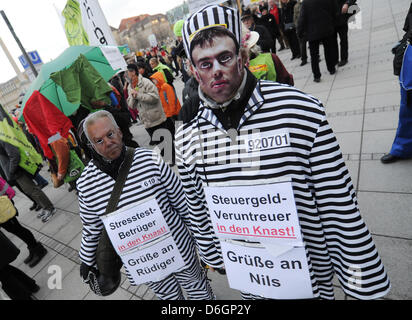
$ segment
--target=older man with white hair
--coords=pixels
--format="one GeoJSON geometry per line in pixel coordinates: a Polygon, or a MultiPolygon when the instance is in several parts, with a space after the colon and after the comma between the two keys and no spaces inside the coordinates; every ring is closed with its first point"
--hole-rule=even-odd
{"type": "Polygon", "coordinates": [[[87,282],[91,271],[96,273],[96,252],[104,227],[114,248],[124,264],[129,279],[132,285],[144,283],[151,288],[160,299],[184,299],[182,287],[185,291],[188,299],[214,299],[210,285],[196,255],[194,244],[188,229],[189,222],[187,212],[187,207],[180,181],[170,168],[162,161],[161,157],[152,151],[140,148],[133,149],[125,146],[122,141],[122,134],[112,115],[105,111],[98,111],[91,114],[84,120],[83,129],[90,146],[94,151],[93,158],[85,168],[77,182],[81,220],[83,224],[80,258],[82,262],[80,270],[82,278],[87,282]],[[107,207],[113,202],[112,197],[120,189],[117,204],[112,212],[107,212],[107,207]],[[125,176],[124,184],[119,186],[120,174],[125,176]],[[131,166],[126,171],[123,167],[129,162],[131,166]]]}

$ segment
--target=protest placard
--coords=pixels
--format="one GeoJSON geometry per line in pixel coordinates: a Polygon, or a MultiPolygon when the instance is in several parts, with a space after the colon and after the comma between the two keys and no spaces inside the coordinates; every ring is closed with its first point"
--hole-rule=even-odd
{"type": "Polygon", "coordinates": [[[115,250],[120,256],[127,251],[157,239],[169,233],[170,230],[163,216],[156,199],[151,197],[150,199],[123,208],[103,217],[102,218],[104,225],[115,250]]]}
{"type": "Polygon", "coordinates": [[[260,242],[272,242],[280,244],[302,245],[302,239],[298,217],[291,182],[289,181],[252,185],[209,186],[205,187],[205,192],[210,215],[216,235],[221,238],[228,239],[241,239],[260,242]]]}
{"type": "Polygon", "coordinates": [[[127,65],[118,47],[116,46],[101,46],[100,48],[106,59],[107,59],[113,70],[119,70],[124,71],[127,69],[127,65]]]}
{"type": "Polygon", "coordinates": [[[182,257],[172,236],[171,235],[161,238],[151,244],[129,251],[120,257],[128,273],[133,280],[131,282],[136,285],[151,281],[155,282],[163,279],[172,273],[179,271],[186,266],[186,265],[182,257]]]}
{"type": "Polygon", "coordinates": [[[308,267],[307,259],[304,247],[290,247],[290,250],[277,256],[272,255],[271,252],[262,246],[253,247],[245,243],[244,244],[222,241],[221,244],[228,280],[231,288],[261,296],[268,298],[279,299],[307,299],[313,297],[313,292],[308,267]]]}

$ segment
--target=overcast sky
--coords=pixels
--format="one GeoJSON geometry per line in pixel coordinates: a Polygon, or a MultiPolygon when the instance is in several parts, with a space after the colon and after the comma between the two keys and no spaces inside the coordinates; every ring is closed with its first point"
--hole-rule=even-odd
{"type": "MultiPolygon", "coordinates": [[[[0,0],[0,9],[4,11],[26,51],[30,51],[37,50],[43,62],[45,63],[58,56],[68,45],[64,31],[53,4],[61,11],[68,0],[0,0]]],[[[163,13],[183,3],[184,0],[99,0],[100,5],[110,26],[118,28],[121,19],[136,16],[142,14],[152,14],[163,13]]],[[[22,54],[10,31],[0,15],[0,36],[8,48],[20,70],[23,71],[23,68],[18,60],[18,56],[22,54]]],[[[16,75],[6,56],[0,46],[0,83],[6,82],[16,75]]]]}

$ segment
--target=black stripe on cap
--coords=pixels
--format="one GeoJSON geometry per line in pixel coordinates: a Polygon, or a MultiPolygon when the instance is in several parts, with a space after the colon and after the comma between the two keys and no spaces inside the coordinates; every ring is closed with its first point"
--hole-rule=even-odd
{"type": "Polygon", "coordinates": [[[204,27],[205,26],[209,25],[209,21],[208,14],[207,10],[204,10],[202,14],[204,23],[204,27]]]}

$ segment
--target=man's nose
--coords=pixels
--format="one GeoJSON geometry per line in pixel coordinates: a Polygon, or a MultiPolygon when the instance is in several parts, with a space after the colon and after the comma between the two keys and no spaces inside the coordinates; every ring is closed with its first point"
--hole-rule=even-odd
{"type": "Polygon", "coordinates": [[[213,67],[212,68],[214,77],[221,77],[222,75],[222,65],[218,62],[217,58],[213,63],[213,67]]]}

